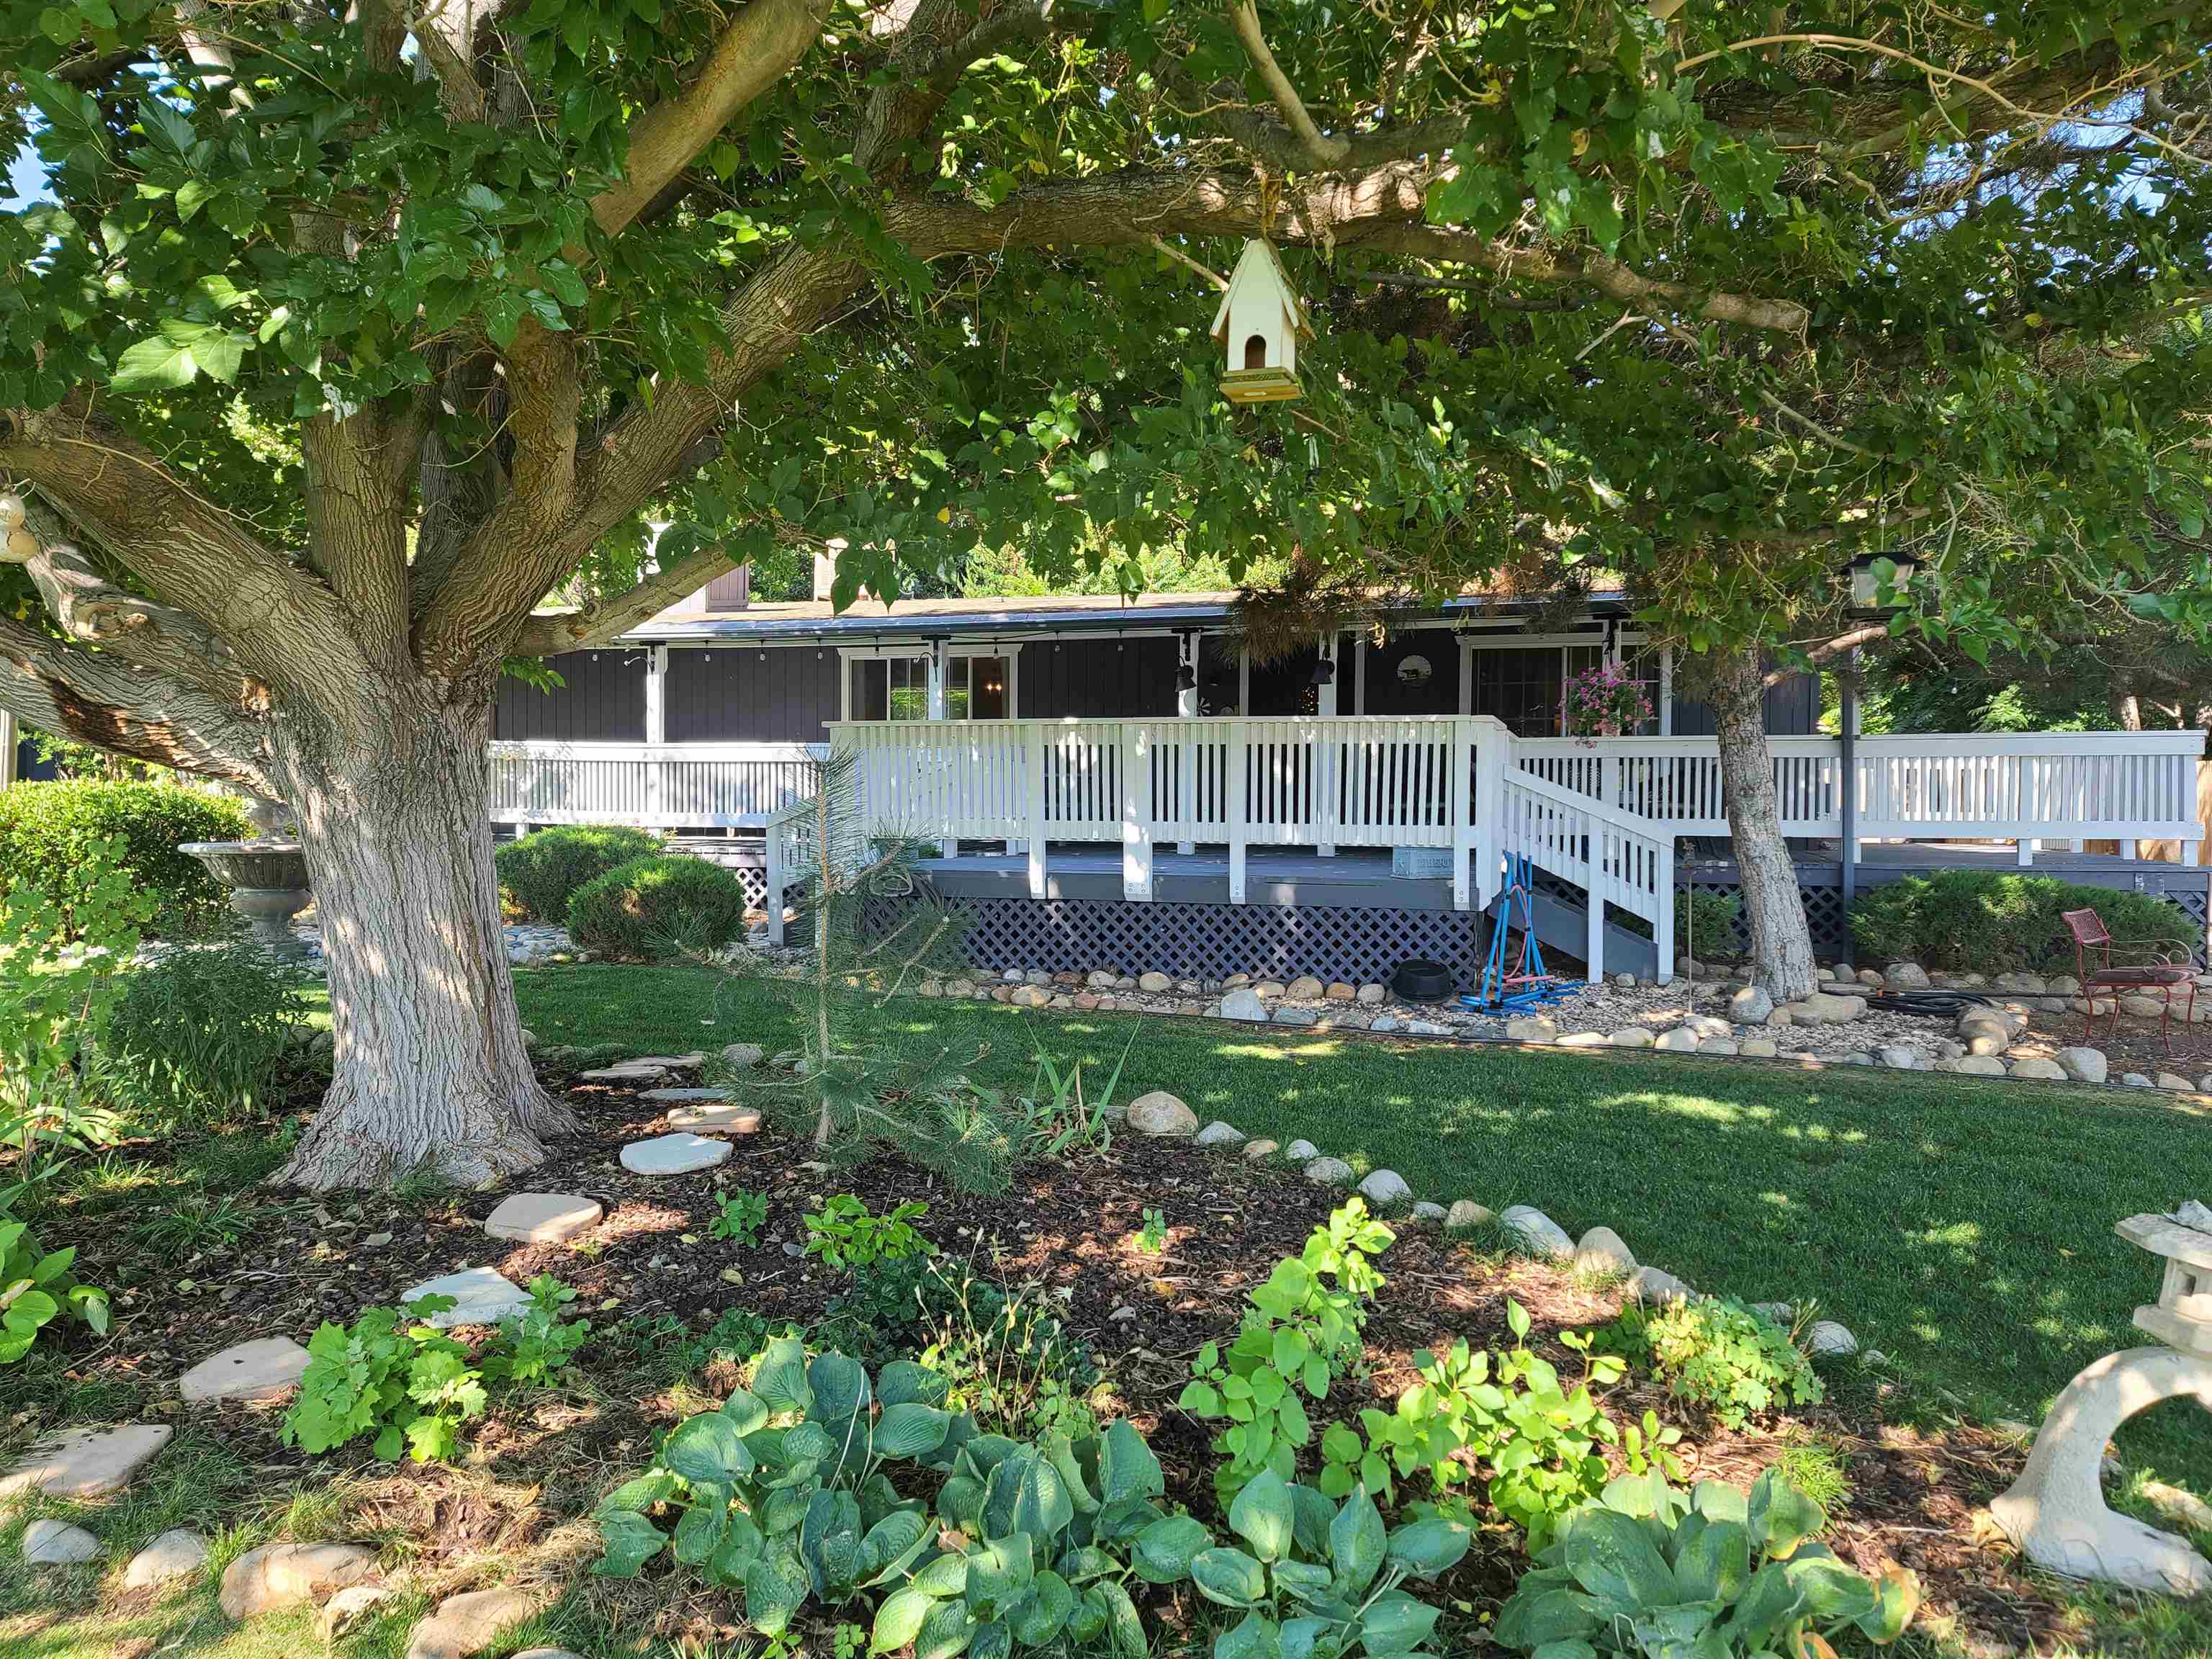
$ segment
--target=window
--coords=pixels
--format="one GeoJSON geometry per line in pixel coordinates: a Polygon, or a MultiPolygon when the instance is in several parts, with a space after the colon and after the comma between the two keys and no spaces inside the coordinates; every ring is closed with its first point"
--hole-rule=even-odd
{"type": "Polygon", "coordinates": [[[1002,720],[1008,717],[1009,663],[1006,657],[952,657],[946,665],[946,716],[951,719],[1002,720]]]}
{"type": "MultiPolygon", "coordinates": [[[[921,654],[853,658],[848,664],[851,690],[849,718],[856,721],[908,721],[929,719],[929,659],[921,654]]],[[[952,720],[1003,720],[1010,717],[1012,677],[1010,658],[995,656],[952,656],[945,664],[945,717],[952,720]]]]}

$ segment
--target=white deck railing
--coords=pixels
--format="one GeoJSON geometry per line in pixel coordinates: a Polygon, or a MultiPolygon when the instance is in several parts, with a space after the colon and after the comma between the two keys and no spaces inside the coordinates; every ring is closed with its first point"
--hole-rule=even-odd
{"type": "Polygon", "coordinates": [[[821,745],[766,743],[684,744],[502,741],[490,744],[490,816],[495,822],[524,826],[573,823],[624,823],[653,828],[762,828],[779,807],[816,793],[821,745]]]}

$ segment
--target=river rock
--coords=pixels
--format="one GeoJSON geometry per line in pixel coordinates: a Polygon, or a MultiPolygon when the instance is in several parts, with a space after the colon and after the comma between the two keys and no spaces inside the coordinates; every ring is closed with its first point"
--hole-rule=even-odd
{"type": "Polygon", "coordinates": [[[2058,1049],[2055,1058],[2067,1077],[2079,1082],[2100,1085],[2106,1080],[2108,1072],[2107,1058],[2102,1051],[2092,1048],[2075,1046],[2058,1049]]]}
{"type": "Polygon", "coordinates": [[[1695,1053],[1699,1047],[1699,1039],[1697,1034],[1686,1025],[1674,1027],[1657,1035],[1651,1046],[1657,1049],[1672,1052],[1695,1053]]]}
{"type": "Polygon", "coordinates": [[[1283,1152],[1283,1156],[1286,1162],[1303,1164],[1321,1156],[1319,1149],[1311,1142],[1304,1139],[1296,1139],[1283,1152]]]}
{"type": "Polygon", "coordinates": [[[182,1528],[166,1530],[137,1552],[125,1568],[123,1583],[126,1590],[155,1587],[198,1573],[205,1565],[209,1556],[209,1544],[199,1534],[182,1528]]]}
{"type": "Polygon", "coordinates": [[[1654,1047],[1655,1034],[1647,1028],[1640,1026],[1629,1026],[1613,1031],[1608,1041],[1611,1047],[1641,1049],[1654,1047]]]}
{"type": "Polygon", "coordinates": [[[97,1559],[100,1551],[98,1539],[86,1529],[51,1518],[41,1518],[29,1522],[21,1536],[21,1550],[25,1561],[34,1565],[77,1565],[97,1559]]]}
{"type": "Polygon", "coordinates": [[[1911,991],[1929,989],[1930,982],[1926,972],[1919,964],[1910,962],[1901,962],[1890,964],[1883,971],[1883,979],[1887,988],[1893,991],[1911,991]]]}
{"type": "Polygon", "coordinates": [[[1359,987],[1356,998],[1359,1004],[1371,1006],[1379,1005],[1385,1001],[1389,994],[1388,988],[1380,983],[1370,983],[1359,987]]]}
{"type": "MultiPolygon", "coordinates": [[[[765,1057],[762,1045],[750,1042],[733,1042],[724,1047],[720,1052],[721,1060],[730,1070],[748,1071],[760,1065],[765,1057]]],[[[972,994],[973,986],[969,985],[969,989],[958,994],[972,994]]]]}
{"type": "Polygon", "coordinates": [[[137,1470],[166,1445],[174,1431],[163,1425],[129,1425],[115,1428],[77,1427],[63,1430],[39,1445],[0,1477],[0,1498],[33,1488],[50,1497],[81,1501],[124,1490],[137,1470]]]}
{"type": "Polygon", "coordinates": [[[733,1150],[726,1140],[703,1138],[684,1130],[625,1145],[619,1154],[623,1167],[633,1173],[649,1176],[675,1176],[713,1168],[727,1160],[733,1150]]]}
{"type": "Polygon", "coordinates": [[[1276,1025],[1302,1028],[1311,1027],[1316,1024],[1319,1017],[1315,1010],[1301,1006],[1285,1005],[1275,1008],[1271,1014],[1271,1023],[1276,1025]]]}
{"type": "Polygon", "coordinates": [[[1424,1227],[1437,1227],[1444,1224],[1448,1213],[1445,1206],[1431,1200],[1418,1200],[1412,1206],[1409,1215],[1413,1224],[1424,1227]]]}
{"type": "Polygon", "coordinates": [[[1153,970],[1146,972],[1138,978],[1138,988],[1149,994],[1163,994],[1171,990],[1174,982],[1170,976],[1162,972],[1153,970]]]}
{"type": "Polygon", "coordinates": [[[1579,1270],[1632,1276],[1638,1265],[1626,1244],[1613,1230],[1601,1225],[1588,1230],[1576,1246],[1574,1265],[1579,1270]]]}
{"type": "Polygon", "coordinates": [[[1492,1212],[1486,1206],[1472,1200],[1462,1198],[1453,1202],[1447,1212],[1444,1220],[1446,1231],[1456,1234],[1470,1232],[1486,1224],[1495,1218],[1492,1212]]]}
{"type": "Polygon", "coordinates": [[[1255,1163],[1263,1162],[1280,1149],[1279,1143],[1270,1139],[1262,1138],[1249,1140],[1245,1143],[1242,1154],[1246,1161],[1255,1163]]]}
{"type": "Polygon", "coordinates": [[[2146,1089],[2154,1087],[2153,1079],[2148,1075],[2135,1072],[2124,1073],[2120,1080],[2123,1086],[2146,1089]]]}
{"type": "Polygon", "coordinates": [[[1320,1157],[1310,1161],[1304,1166],[1304,1175],[1310,1182],[1318,1186],[1340,1188],[1351,1184],[1353,1176],[1352,1167],[1341,1159],[1329,1157],[1320,1157]]]}
{"type": "Polygon", "coordinates": [[[1322,981],[1310,975],[1297,976],[1285,987],[1283,994],[1289,1000],[1301,1001],[1320,1000],[1323,996],[1325,988],[1322,981]]]}
{"type": "Polygon", "coordinates": [[[1216,1120],[1200,1130],[1195,1137],[1196,1144],[1204,1147],[1231,1147],[1243,1145],[1247,1139],[1242,1132],[1225,1121],[1216,1120]]]}
{"type": "Polygon", "coordinates": [[[467,1659],[491,1644],[503,1630],[533,1618],[540,1603],[537,1595],[521,1589],[499,1588],[448,1596],[412,1632],[404,1659],[467,1659]]]}
{"type": "Polygon", "coordinates": [[[1864,998],[1817,990],[1803,999],[1784,1005],[1792,1024],[1808,1026],[1845,1024],[1863,1017],[1868,1006],[1864,998]]]}
{"type": "Polygon", "coordinates": [[[1607,1034],[1595,1031],[1580,1031],[1557,1038],[1557,1046],[1570,1048],[1589,1048],[1611,1046],[1607,1034]]]}
{"type": "Polygon", "coordinates": [[[1375,1170],[1358,1183],[1358,1190],[1371,1209],[1379,1214],[1389,1214],[1413,1203],[1413,1194],[1409,1185],[1394,1170],[1386,1168],[1375,1170]]]}
{"type": "Polygon", "coordinates": [[[1729,1018],[1737,1024],[1762,1025],[1773,1012],[1774,1005],[1771,996],[1763,988],[1754,985],[1745,985],[1733,993],[1729,1000],[1729,1018]]]}
{"type": "Polygon", "coordinates": [[[1851,1332],[1838,1322],[1824,1320],[1814,1322],[1807,1334],[1806,1344],[1808,1352],[1816,1357],[1843,1357],[1858,1352],[1858,1343],[1851,1332]]]}
{"type": "Polygon", "coordinates": [[[666,1113],[666,1121],[672,1127],[726,1136],[746,1136],[758,1133],[763,1121],[762,1113],[757,1108],[727,1101],[709,1101],[701,1104],[676,1106],[666,1113]]]}
{"type": "Polygon", "coordinates": [[[191,1369],[179,1381],[179,1391],[184,1401],[195,1403],[219,1400],[270,1400],[286,1395],[296,1386],[310,1361],[307,1351],[286,1337],[255,1339],[225,1349],[191,1369]]]}
{"type": "Polygon", "coordinates": [[[1638,1299],[1646,1304],[1656,1304],[1673,1301],[1694,1299],[1695,1292],[1686,1282],[1657,1267],[1645,1265],[1637,1267],[1631,1282],[1631,1289],[1638,1299]]]}
{"type": "Polygon", "coordinates": [[[1991,1077],[2001,1077],[2006,1074],[2005,1062],[1995,1054],[1972,1054],[1948,1062],[1954,1072],[1962,1074],[1991,1077]]]}
{"type": "Polygon", "coordinates": [[[1530,1254],[1554,1259],[1570,1259],[1575,1252],[1574,1240],[1545,1213],[1531,1206],[1516,1205],[1503,1212],[1499,1218],[1505,1227],[1530,1254]]]}
{"type": "Polygon", "coordinates": [[[1130,1102],[1127,1121],[1130,1129],[1148,1138],[1192,1138],[1200,1126],[1194,1112],[1178,1097],[1162,1091],[1152,1091],[1130,1102]]]}
{"type": "Polygon", "coordinates": [[[2194,1085],[2186,1078],[2172,1073],[2161,1071],[2156,1077],[2156,1086],[2163,1090],[2185,1092],[2192,1091],[2194,1085]]]}
{"type": "Polygon", "coordinates": [[[1876,1055],[1881,1065],[1888,1068],[1911,1071],[1923,1068],[1923,1057],[1917,1050],[1903,1045],[1890,1045],[1881,1048],[1876,1055]]]}
{"type": "Polygon", "coordinates": [[[1739,1050],[1744,1057],[1772,1058],[1778,1056],[1778,1046],[1771,1038],[1757,1037],[1742,1039],[1739,1050]]]}
{"type": "Polygon", "coordinates": [[[379,1607],[393,1599],[398,1592],[392,1587],[375,1583],[361,1583],[339,1589],[323,1602],[317,1618],[317,1630],[327,1644],[375,1613],[379,1607]]]}
{"type": "Polygon", "coordinates": [[[377,1560],[374,1552],[362,1546],[346,1543],[285,1543],[266,1545],[238,1558],[223,1574],[219,1597],[222,1612],[234,1620],[242,1620],[263,1613],[323,1600],[336,1591],[362,1582],[374,1573],[377,1560]]]}
{"type": "Polygon", "coordinates": [[[597,1226],[605,1212],[598,1202],[580,1196],[540,1193],[519,1193],[505,1198],[485,1221],[485,1232],[492,1237],[524,1243],[559,1243],[597,1226]]]}
{"type": "Polygon", "coordinates": [[[1225,1019],[1251,1023],[1265,1023],[1268,1018],[1268,1009],[1258,993],[1247,987],[1231,991],[1223,997],[1219,1011],[1220,1017],[1225,1019]]]}
{"type": "Polygon", "coordinates": [[[2068,1081],[2068,1073],[2054,1060],[2029,1055],[2012,1061],[2008,1069],[2008,1075],[2015,1079],[2049,1081],[2068,1081]]]}
{"type": "Polygon", "coordinates": [[[1700,1041],[1697,1046],[1697,1052],[1704,1055],[1728,1057],[1738,1055],[1741,1051],[1739,1042],[1728,1038],[1708,1038],[1700,1041]]]}
{"type": "Polygon", "coordinates": [[[1510,1017],[1506,1022],[1504,1034],[1508,1040],[1532,1043],[1551,1043],[1558,1036],[1557,1024],[1551,1017],[1543,1015],[1510,1017]]]}

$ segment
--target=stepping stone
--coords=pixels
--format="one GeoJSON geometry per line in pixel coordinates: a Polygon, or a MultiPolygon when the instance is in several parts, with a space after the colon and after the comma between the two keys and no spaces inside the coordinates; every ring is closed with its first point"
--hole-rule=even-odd
{"type": "Polygon", "coordinates": [[[580,1081],[615,1084],[658,1083],[672,1067],[659,1064],[641,1065],[635,1061],[588,1071],[578,1074],[580,1081]]]}
{"type": "Polygon", "coordinates": [[[656,1103],[678,1103],[726,1101],[728,1097],[728,1090],[718,1087],[663,1087],[645,1091],[640,1097],[641,1101],[656,1103]]]}
{"type": "Polygon", "coordinates": [[[155,1587],[198,1573],[208,1560],[209,1547],[204,1538],[187,1528],[173,1528],[160,1534],[135,1555],[125,1568],[124,1588],[131,1589],[155,1587]]]}
{"type": "Polygon", "coordinates": [[[195,1366],[179,1380],[181,1398],[191,1402],[221,1400],[268,1400],[281,1397],[296,1386],[310,1362],[307,1351],[286,1337],[270,1337],[252,1340],[225,1349],[195,1366]]]}
{"type": "Polygon", "coordinates": [[[32,1521],[22,1534],[21,1545],[24,1559],[33,1565],[76,1565],[97,1559],[100,1549],[98,1539],[81,1528],[48,1518],[32,1521]]]}
{"type": "Polygon", "coordinates": [[[137,1469],[161,1449],[173,1435],[170,1426],[155,1425],[133,1425],[109,1429],[82,1427],[66,1429],[0,1475],[0,1497],[33,1488],[49,1496],[81,1501],[124,1490],[137,1469]]]}
{"type": "Polygon", "coordinates": [[[709,1102],[696,1106],[678,1106],[667,1112],[667,1121],[674,1127],[738,1135],[750,1135],[759,1132],[763,1116],[758,1109],[729,1102],[709,1102]]]}
{"type": "Polygon", "coordinates": [[[456,1306],[429,1316],[424,1322],[441,1329],[465,1325],[492,1325],[507,1317],[520,1316],[532,1305],[530,1295],[489,1266],[476,1266],[424,1281],[402,1292],[399,1299],[403,1304],[429,1296],[453,1297],[456,1306]]]}
{"type": "Polygon", "coordinates": [[[678,1175],[712,1168],[726,1161],[733,1151],[727,1141],[707,1139],[688,1133],[680,1132],[627,1145],[622,1150],[619,1159],[625,1169],[640,1175],[678,1175]]]}
{"type": "Polygon", "coordinates": [[[641,1056],[620,1063],[626,1066],[640,1067],[652,1066],[667,1069],[696,1069],[703,1065],[706,1058],[703,1051],[695,1050],[681,1055],[655,1055],[641,1056]]]}
{"type": "Polygon", "coordinates": [[[222,1612],[235,1621],[265,1612],[319,1601],[371,1577],[376,1566],[376,1553],[362,1546],[344,1543],[281,1543],[261,1547],[237,1559],[223,1574],[218,1599],[222,1612]]]}
{"type": "Polygon", "coordinates": [[[520,1193],[510,1195],[495,1208],[484,1224],[489,1237],[526,1243],[554,1243],[566,1241],[597,1225],[605,1214],[601,1205],[581,1196],[539,1193],[520,1193]]]}

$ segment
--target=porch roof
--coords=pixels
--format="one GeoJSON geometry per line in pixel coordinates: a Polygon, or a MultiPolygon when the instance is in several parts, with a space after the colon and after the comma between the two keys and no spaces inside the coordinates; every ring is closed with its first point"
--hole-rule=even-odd
{"type": "MultiPolygon", "coordinates": [[[[1061,632],[1088,629],[1112,632],[1217,627],[1230,620],[1240,595],[1234,592],[1147,592],[1131,598],[1116,595],[1059,595],[900,600],[892,605],[863,599],[840,614],[828,601],[763,603],[722,613],[665,611],[621,636],[629,643],[751,641],[1061,632]]],[[[1444,602],[1440,607],[1395,613],[1407,621],[1470,622],[1489,617],[1516,623],[1547,602],[1474,593],[1444,602]]],[[[1587,614],[1596,617],[1620,615],[1628,608],[1622,592],[1601,590],[1588,596],[1587,614]]]]}

